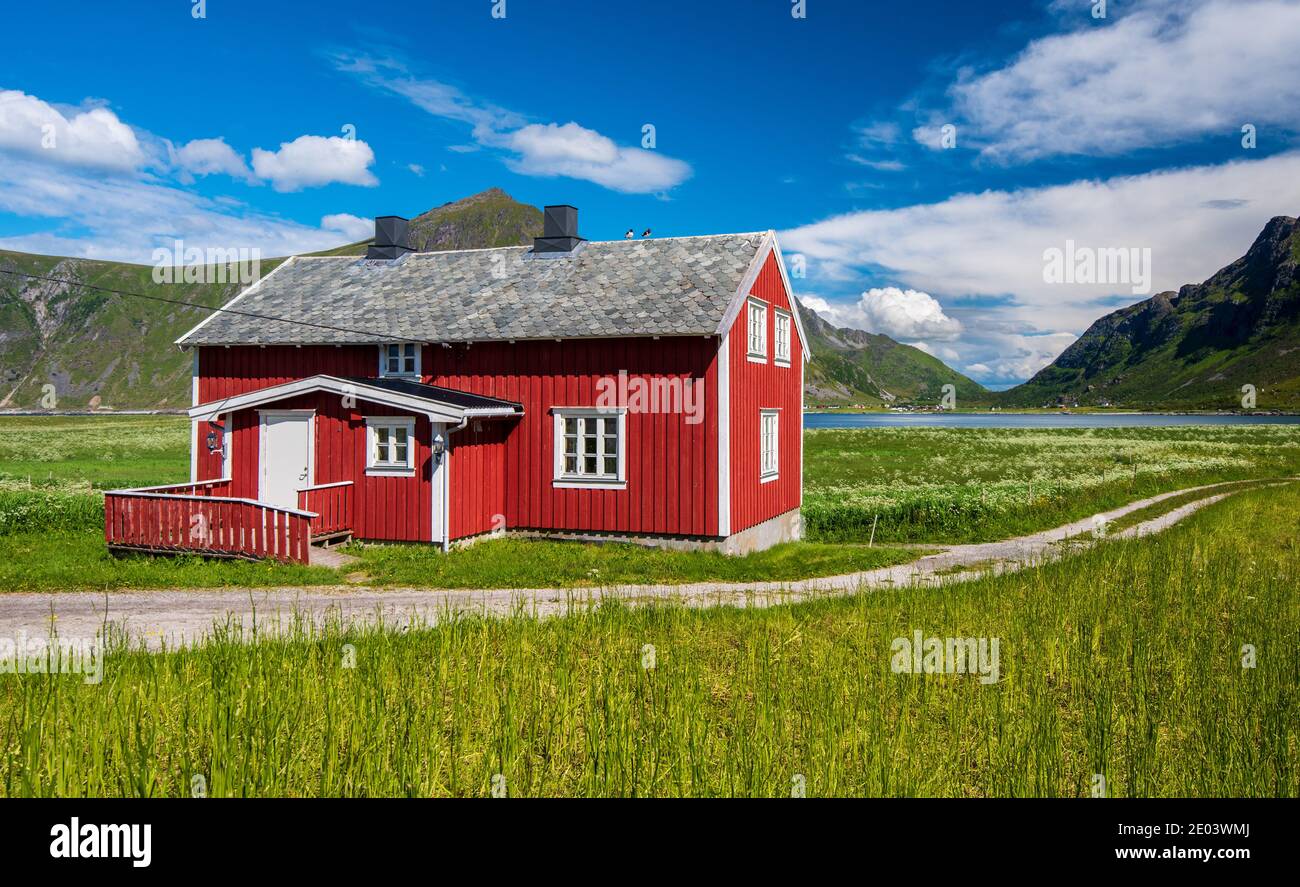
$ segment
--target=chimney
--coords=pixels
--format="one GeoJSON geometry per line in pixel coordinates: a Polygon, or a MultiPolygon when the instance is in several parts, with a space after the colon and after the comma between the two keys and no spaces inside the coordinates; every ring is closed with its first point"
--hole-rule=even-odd
{"type": "Polygon", "coordinates": [[[373,244],[368,248],[365,258],[369,260],[395,260],[414,250],[409,246],[408,233],[408,219],[398,216],[383,216],[375,218],[375,235],[373,244]]]}
{"type": "Polygon", "coordinates": [[[570,254],[584,239],[578,235],[577,208],[569,205],[553,205],[544,207],[543,236],[535,238],[533,254],[570,254]]]}

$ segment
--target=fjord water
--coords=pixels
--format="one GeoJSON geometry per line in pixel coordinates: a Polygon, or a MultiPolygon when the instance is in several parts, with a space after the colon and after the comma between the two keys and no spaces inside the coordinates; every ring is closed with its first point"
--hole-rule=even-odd
{"type": "Polygon", "coordinates": [[[1101,428],[1143,426],[1294,424],[1300,424],[1300,415],[1173,414],[1157,413],[1064,413],[942,412],[910,413],[878,412],[874,413],[805,413],[803,426],[807,429],[825,428],[932,427],[976,428],[1101,428]]]}

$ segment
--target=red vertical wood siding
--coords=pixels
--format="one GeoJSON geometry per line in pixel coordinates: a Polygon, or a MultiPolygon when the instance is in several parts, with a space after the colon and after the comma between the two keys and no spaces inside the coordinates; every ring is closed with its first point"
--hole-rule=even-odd
{"type": "Polygon", "coordinates": [[[791,366],[777,366],[773,359],[775,343],[775,307],[794,313],[775,255],[768,256],[749,295],[767,303],[767,362],[760,364],[748,360],[747,312],[743,307],[730,329],[728,343],[730,354],[730,415],[731,533],[736,533],[800,506],[802,454],[802,397],[801,370],[804,344],[799,339],[797,326],[791,321],[791,366]],[[779,409],[778,439],[779,476],[777,480],[760,484],[760,410],[779,409]]]}
{"type": "MultiPolygon", "coordinates": [[[[716,339],[709,337],[651,339],[639,338],[546,342],[490,343],[425,348],[423,367],[428,383],[523,403],[524,415],[507,426],[504,444],[505,517],[508,528],[651,534],[716,535],[717,449],[708,447],[708,427],[715,423],[717,396],[716,339]],[[617,379],[620,369],[631,378],[704,380],[700,425],[690,425],[682,412],[629,412],[626,421],[626,490],[555,489],[554,485],[554,407],[596,407],[601,378],[617,379]]],[[[456,458],[452,459],[451,508],[464,495],[467,470],[456,458]]],[[[468,525],[452,518],[452,530],[458,537],[468,525]]]]}
{"type": "MultiPolygon", "coordinates": [[[[709,536],[717,535],[717,339],[711,336],[658,339],[640,338],[425,346],[422,353],[424,382],[522,403],[525,414],[517,420],[483,420],[480,433],[470,426],[449,436],[452,448],[448,514],[451,539],[492,530],[494,514],[504,514],[507,528],[709,536]],[[631,378],[703,380],[700,424],[690,424],[683,412],[630,412],[626,420],[626,490],[554,489],[553,407],[595,407],[600,378],[616,378],[625,369],[631,378]]],[[[338,413],[339,397],[313,394],[304,401],[318,405],[317,452],[316,483],[356,480],[357,536],[380,539],[429,539],[428,525],[418,532],[413,517],[394,518],[394,511],[418,511],[418,520],[428,521],[428,422],[417,422],[419,470],[416,479],[365,478],[364,416],[385,414],[362,400],[346,421],[338,413]],[[335,445],[353,454],[349,462],[330,455],[335,445]],[[409,488],[413,480],[423,480],[418,504],[409,488]],[[380,506],[389,495],[397,502],[380,506]],[[321,459],[335,459],[324,469],[321,459]]],[[[379,358],[375,346],[241,346],[201,348],[199,401],[204,403],[321,373],[343,376],[375,377],[379,358]]],[[[245,410],[226,422],[231,428],[231,477],[236,496],[256,497],[259,443],[256,410],[245,410]]],[[[214,477],[209,463],[200,458],[199,479],[214,477]]]]}
{"type": "MultiPolygon", "coordinates": [[[[342,397],[324,392],[288,398],[262,407],[275,410],[314,409],[313,437],[314,484],[353,480],[353,533],[360,538],[395,541],[430,541],[432,536],[431,457],[429,448],[430,424],[425,417],[416,417],[414,451],[415,476],[370,476],[366,474],[366,416],[410,416],[409,412],[359,400],[352,407],[344,407],[342,397]]],[[[258,409],[246,409],[235,412],[225,420],[231,434],[231,496],[258,499],[260,475],[260,425],[258,409]]]]}
{"type": "Polygon", "coordinates": [[[518,422],[514,420],[472,420],[467,427],[451,435],[452,449],[449,457],[451,494],[448,501],[449,539],[454,540],[502,529],[506,526],[506,441],[518,422]]]}

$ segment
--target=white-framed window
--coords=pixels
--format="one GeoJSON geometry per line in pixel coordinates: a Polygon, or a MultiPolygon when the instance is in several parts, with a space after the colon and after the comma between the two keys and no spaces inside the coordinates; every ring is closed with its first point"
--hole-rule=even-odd
{"type": "Polygon", "coordinates": [[[415,343],[391,343],[380,346],[380,377],[395,377],[420,379],[421,375],[421,347],[415,343]]]}
{"type": "Polygon", "coordinates": [[[767,362],[767,305],[762,301],[750,298],[747,303],[747,328],[748,356],[750,360],[757,362],[767,362]]]}
{"type": "Polygon", "coordinates": [[[789,367],[791,359],[791,341],[792,315],[788,312],[781,309],[774,309],[774,361],[778,364],[789,367]]]}
{"type": "Polygon", "coordinates": [[[760,410],[760,482],[774,481],[779,475],[779,410],[760,410]]]}
{"type": "Polygon", "coordinates": [[[410,476],[414,475],[415,419],[411,417],[367,417],[367,474],[396,474],[410,476]]]}
{"type": "Polygon", "coordinates": [[[625,439],[626,409],[555,407],[553,411],[555,427],[555,462],[554,485],[558,487],[588,487],[621,489],[625,487],[626,443],[625,439]]]}

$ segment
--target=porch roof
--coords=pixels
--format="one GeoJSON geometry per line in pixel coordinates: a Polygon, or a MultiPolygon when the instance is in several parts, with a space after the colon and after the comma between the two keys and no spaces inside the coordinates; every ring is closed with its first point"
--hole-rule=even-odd
{"type": "Polygon", "coordinates": [[[326,392],[397,408],[409,409],[436,421],[461,422],[471,418],[504,418],[523,414],[522,404],[443,387],[428,385],[407,380],[341,377],[322,374],[291,382],[266,387],[231,397],[194,406],[188,412],[190,417],[196,419],[210,419],[222,414],[265,404],[304,394],[326,392]]]}

